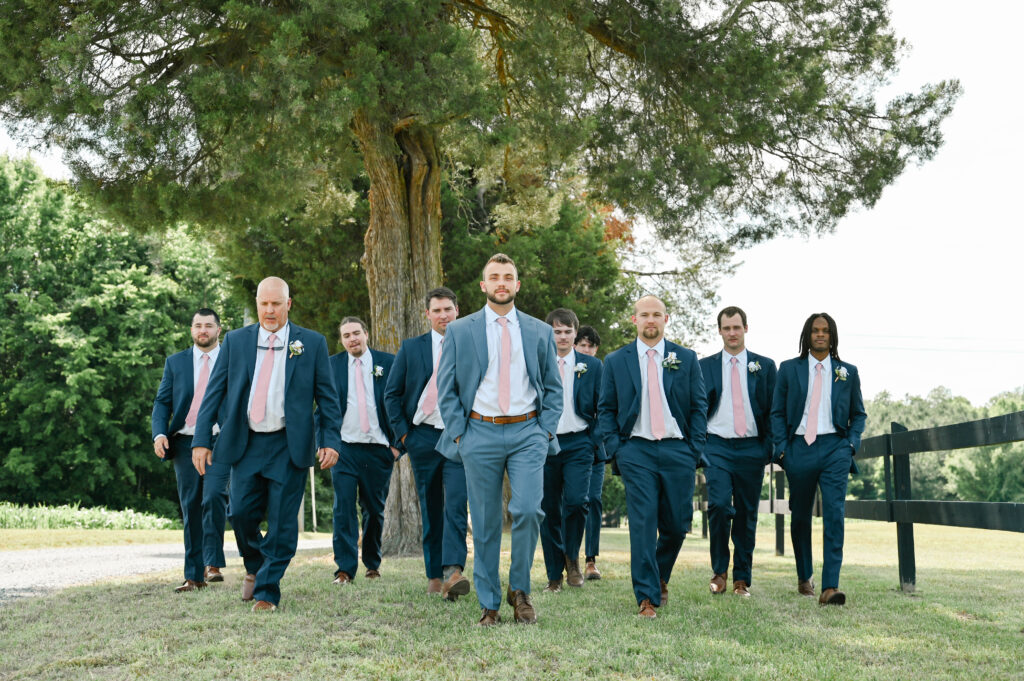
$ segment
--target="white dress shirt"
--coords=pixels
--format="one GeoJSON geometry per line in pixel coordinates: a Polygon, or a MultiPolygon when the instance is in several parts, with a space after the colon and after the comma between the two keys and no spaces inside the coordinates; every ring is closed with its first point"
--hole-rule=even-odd
{"type": "MultiPolygon", "coordinates": [[[[833,423],[831,408],[831,395],[833,378],[830,356],[820,362],[823,366],[822,375],[822,385],[818,415],[818,426],[817,435],[821,435],[836,432],[833,423]]],[[[795,434],[800,435],[805,434],[813,389],[815,374],[815,368],[818,361],[814,356],[808,354],[808,374],[807,393],[803,412],[800,424],[795,434]]]]}
{"type": "MultiPolygon", "coordinates": [[[[436,429],[443,430],[444,426],[441,418],[440,409],[436,405],[431,415],[424,415],[422,411],[422,406],[425,395],[430,383],[429,378],[426,386],[425,385],[417,404],[417,410],[413,419],[413,425],[419,425],[424,424],[432,426],[436,429]]],[[[431,360],[431,369],[432,375],[437,366],[444,336],[432,329],[431,332],[431,345],[432,349],[431,360]]]]}
{"type": "Polygon", "coordinates": [[[380,426],[376,405],[374,386],[374,380],[386,380],[382,377],[377,378],[373,376],[373,358],[369,349],[359,358],[349,355],[348,359],[348,376],[347,397],[341,430],[341,438],[343,442],[388,445],[388,441],[380,426]],[[366,403],[366,411],[369,423],[369,431],[365,433],[361,430],[356,381],[362,380],[366,403]],[[360,366],[356,365],[356,359],[360,360],[360,366]]]}
{"type": "Polygon", "coordinates": [[[537,392],[530,383],[525,361],[520,323],[514,306],[505,316],[511,340],[510,381],[510,407],[507,413],[502,411],[499,405],[499,371],[500,365],[502,326],[497,322],[498,316],[488,304],[484,309],[488,350],[488,365],[476,393],[472,409],[483,416],[523,415],[537,409],[537,392]]]}
{"type": "Polygon", "coordinates": [[[669,407],[665,394],[664,374],[666,370],[662,364],[665,358],[665,342],[663,338],[652,348],[638,337],[636,341],[641,379],[641,405],[640,412],[630,436],[651,440],[655,439],[651,429],[647,371],[648,359],[647,352],[650,348],[655,350],[654,360],[658,371],[658,378],[666,433],[664,439],[684,439],[681,431],[669,407]]]}
{"type": "MultiPolygon", "coordinates": [[[[195,393],[202,368],[202,359],[203,355],[208,353],[209,359],[209,375],[211,375],[217,359],[219,355],[220,347],[219,343],[214,348],[207,353],[203,352],[197,345],[193,345],[192,351],[193,369],[193,396],[195,393]]],[[[189,436],[194,436],[195,425],[190,426],[186,425],[175,434],[189,436]]],[[[219,425],[215,424],[212,430],[212,434],[216,436],[219,432],[219,425]]]]}
{"type": "Polygon", "coordinates": [[[735,429],[732,400],[732,355],[724,349],[721,353],[722,371],[722,389],[718,408],[708,423],[708,432],[726,439],[745,437],[756,437],[758,432],[750,401],[748,385],[748,356],[745,347],[736,357],[740,381],[746,425],[746,433],[742,437],[736,434],[735,429]]]}
{"type": "MultiPolygon", "coordinates": [[[[267,397],[265,416],[261,422],[255,423],[249,418],[249,428],[256,432],[274,432],[285,428],[284,394],[285,390],[285,364],[288,359],[288,344],[290,324],[286,323],[283,327],[274,333],[276,340],[275,346],[281,349],[273,351],[275,353],[267,397]]],[[[247,406],[247,415],[251,410],[254,396],[263,361],[270,351],[262,348],[269,347],[269,338],[271,332],[260,326],[258,330],[258,340],[256,360],[247,406]]]]}
{"type": "Polygon", "coordinates": [[[570,349],[565,357],[556,357],[556,363],[565,360],[562,369],[563,391],[563,409],[556,430],[556,434],[560,435],[580,432],[584,431],[589,427],[586,421],[576,414],[574,400],[574,389],[576,357],[574,350],[570,349]]]}

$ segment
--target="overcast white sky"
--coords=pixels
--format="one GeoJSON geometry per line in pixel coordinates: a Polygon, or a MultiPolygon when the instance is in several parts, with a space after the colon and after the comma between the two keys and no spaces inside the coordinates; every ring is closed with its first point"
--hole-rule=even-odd
{"type": "MultiPolygon", "coordinates": [[[[825,310],[837,318],[842,358],[859,366],[866,398],[886,389],[895,395],[922,394],[941,384],[981,405],[997,393],[1024,385],[1024,315],[1017,303],[1024,258],[1022,219],[1015,202],[1021,193],[1020,159],[1024,158],[1024,113],[1020,74],[1019,27],[1024,24],[1024,3],[984,0],[966,4],[949,0],[892,0],[892,19],[897,32],[913,46],[893,84],[895,91],[916,90],[921,83],[959,77],[965,91],[944,127],[946,142],[935,159],[920,168],[910,168],[870,211],[863,211],[843,221],[835,234],[818,239],[779,239],[740,254],[738,272],[720,286],[721,304],[743,306],[749,317],[748,348],[780,360],[796,355],[800,328],[808,313],[825,310]]],[[[65,172],[57,159],[33,154],[50,176],[61,176],[65,172]]],[[[25,156],[0,130],[0,153],[25,156]]],[[[701,355],[713,352],[721,346],[716,340],[696,348],[701,355]]]]}

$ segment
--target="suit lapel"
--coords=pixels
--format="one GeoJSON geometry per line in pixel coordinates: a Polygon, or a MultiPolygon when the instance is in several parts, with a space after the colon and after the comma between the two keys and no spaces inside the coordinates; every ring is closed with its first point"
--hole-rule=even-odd
{"type": "Polygon", "coordinates": [[[244,344],[244,348],[247,370],[246,378],[247,386],[251,385],[254,377],[257,354],[257,347],[259,340],[259,327],[257,323],[248,327],[250,330],[249,337],[244,344]]]}
{"type": "Polygon", "coordinates": [[[627,365],[627,370],[632,380],[636,395],[639,396],[642,390],[642,384],[639,366],[639,361],[636,342],[634,341],[625,347],[625,357],[627,365]]]}
{"type": "Polygon", "coordinates": [[[296,357],[289,359],[289,353],[288,346],[293,342],[302,340],[303,336],[302,329],[291,323],[289,335],[289,343],[283,348],[281,356],[285,361],[286,376],[285,381],[285,395],[287,395],[291,380],[296,366],[301,355],[297,355],[296,357]]]}
{"type": "Polygon", "coordinates": [[[486,373],[488,364],[488,349],[486,329],[486,318],[483,308],[472,318],[470,332],[472,335],[472,344],[476,348],[480,369],[481,377],[486,373]]]}
{"type": "Polygon", "coordinates": [[[349,364],[351,358],[348,352],[343,352],[340,357],[340,361],[338,381],[339,385],[337,387],[339,391],[342,407],[343,415],[347,405],[347,399],[349,364]]]}
{"type": "MultiPolygon", "coordinates": [[[[586,373],[573,375],[573,391],[572,402],[574,407],[579,411],[578,397],[580,392],[580,384],[585,380],[586,373]]],[[[567,367],[570,372],[575,372],[575,363],[567,367]]],[[[575,350],[572,355],[575,360],[575,350]]]]}
{"type": "Polygon", "coordinates": [[[712,386],[715,392],[715,400],[714,404],[710,405],[711,408],[709,413],[714,414],[717,410],[719,404],[720,404],[724,388],[722,375],[723,367],[723,353],[720,351],[713,356],[712,386]]]}
{"type": "MultiPolygon", "coordinates": [[[[427,368],[426,380],[424,384],[429,381],[433,372],[434,364],[432,352],[432,332],[429,332],[421,337],[420,348],[420,366],[427,368]]],[[[441,347],[443,353],[443,341],[441,347]]]]}
{"type": "Polygon", "coordinates": [[[836,370],[843,366],[838,360],[832,359],[832,375],[823,375],[823,381],[832,381],[830,398],[831,414],[833,420],[835,419],[836,409],[839,394],[841,390],[840,386],[846,383],[836,379],[836,370]]]}
{"type": "MultiPolygon", "coordinates": [[[[757,417],[758,412],[757,391],[758,372],[752,372],[746,367],[740,367],[740,371],[747,371],[747,380],[748,394],[752,413],[757,417]]],[[[749,362],[759,362],[759,356],[753,354],[748,351],[747,357],[749,362]]]]}
{"type": "MultiPolygon", "coordinates": [[[[378,413],[378,419],[380,416],[380,412],[382,405],[382,393],[386,382],[384,376],[378,377],[375,376],[374,366],[371,355],[371,374],[372,378],[375,403],[377,405],[378,413]]],[[[374,351],[371,348],[370,352],[372,356],[374,351]]]]}
{"type": "MultiPolygon", "coordinates": [[[[662,373],[663,390],[667,400],[670,393],[670,389],[675,375],[678,371],[678,363],[675,369],[664,367],[662,373]]],[[[664,355],[666,359],[670,352],[675,352],[678,359],[680,347],[667,341],[665,343],[665,351],[664,355]]]]}
{"type": "Polygon", "coordinates": [[[519,322],[522,345],[528,375],[534,386],[540,386],[539,369],[538,365],[537,350],[538,337],[536,328],[521,312],[517,311],[517,315],[519,322]]]}
{"type": "Polygon", "coordinates": [[[796,363],[795,367],[797,374],[797,378],[799,389],[799,401],[800,409],[802,410],[807,401],[808,391],[808,360],[804,359],[796,363]]]}

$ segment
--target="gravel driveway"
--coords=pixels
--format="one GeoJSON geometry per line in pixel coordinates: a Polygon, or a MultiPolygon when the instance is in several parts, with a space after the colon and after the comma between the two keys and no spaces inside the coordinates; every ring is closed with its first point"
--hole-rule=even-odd
{"type": "MultiPolygon", "coordinates": [[[[72,586],[142,574],[178,570],[178,579],[183,568],[184,550],[182,543],[86,547],[0,551],[0,606],[17,598],[37,596],[72,586]]],[[[298,550],[332,549],[331,539],[299,540],[298,550]]],[[[224,545],[226,558],[238,558],[237,549],[233,543],[224,545]]]]}

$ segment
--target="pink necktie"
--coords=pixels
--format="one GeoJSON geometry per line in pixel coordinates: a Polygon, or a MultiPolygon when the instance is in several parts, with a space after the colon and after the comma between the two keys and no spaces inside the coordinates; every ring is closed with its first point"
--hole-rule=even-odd
{"type": "Polygon", "coordinates": [[[367,407],[363,374],[361,370],[361,359],[356,357],[354,361],[355,367],[355,376],[357,401],[360,423],[360,428],[363,433],[368,433],[370,429],[367,407]]]}
{"type": "Polygon", "coordinates": [[[732,356],[731,361],[732,366],[731,381],[731,391],[734,425],[734,430],[737,436],[743,437],[746,435],[747,427],[739,372],[738,367],[738,359],[732,356]]]}
{"type": "Polygon", "coordinates": [[[433,371],[427,386],[423,399],[421,410],[426,417],[435,411],[437,404],[437,370],[441,354],[443,351],[443,338],[439,345],[438,357],[434,364],[433,371]]]}
{"type": "Polygon", "coordinates": [[[508,414],[510,410],[511,399],[510,376],[511,352],[511,338],[507,318],[498,316],[497,321],[502,328],[500,351],[499,378],[499,393],[498,397],[499,407],[504,414],[508,414]]]}
{"type": "Polygon", "coordinates": [[[655,440],[663,439],[666,433],[657,363],[655,359],[656,350],[650,348],[647,352],[648,360],[647,371],[649,404],[652,434],[655,440]]]}
{"type": "Polygon", "coordinates": [[[815,375],[812,390],[804,438],[808,445],[812,444],[816,438],[818,427],[818,417],[822,388],[822,373],[823,367],[822,363],[818,362],[815,367],[815,375]]]}
{"type": "Polygon", "coordinates": [[[197,416],[207,385],[209,377],[209,353],[203,353],[201,357],[202,363],[198,380],[188,414],[185,421],[186,426],[192,427],[196,424],[197,416]]]}
{"type": "Polygon", "coordinates": [[[270,334],[268,341],[268,348],[265,353],[258,377],[250,413],[250,418],[253,423],[261,423],[265,417],[269,386],[273,370],[275,353],[274,349],[277,338],[275,334],[270,334]]]}

